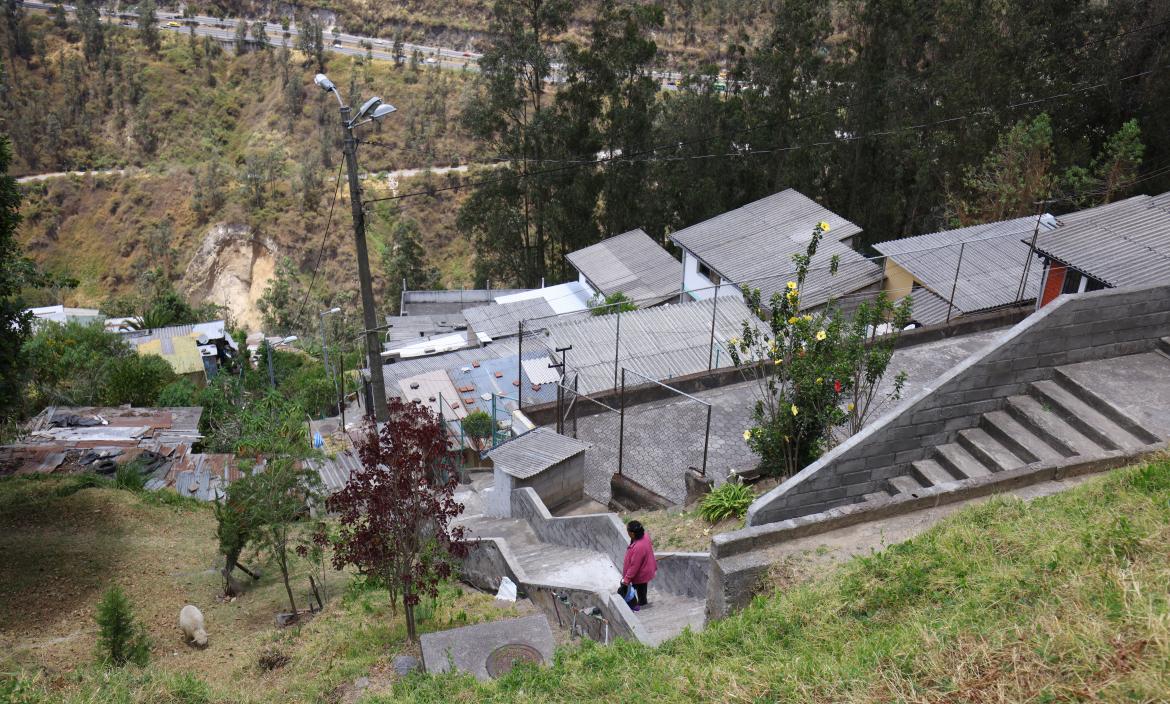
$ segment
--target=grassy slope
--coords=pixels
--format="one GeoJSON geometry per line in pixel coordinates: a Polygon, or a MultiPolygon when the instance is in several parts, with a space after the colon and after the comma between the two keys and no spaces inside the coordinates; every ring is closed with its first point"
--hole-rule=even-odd
{"type": "MultiPolygon", "coordinates": [[[[626,642],[606,648],[589,644],[561,651],[553,668],[520,670],[495,683],[480,684],[459,676],[415,676],[367,700],[428,702],[667,701],[938,702],[1167,701],[1170,697],[1170,609],[1166,585],[1170,570],[1170,460],[1160,459],[1030,503],[1003,497],[964,510],[922,536],[870,557],[860,558],[812,582],[756,599],[750,607],[697,635],[687,634],[654,650],[626,642]]],[[[20,613],[4,617],[4,633],[21,633],[14,624],[54,610],[59,624],[43,633],[37,649],[22,637],[18,659],[56,662],[46,678],[27,685],[31,701],[41,701],[46,680],[74,701],[234,701],[238,700],[309,701],[342,691],[339,685],[369,671],[376,677],[401,639],[378,599],[360,599],[332,610],[298,632],[277,634],[236,604],[208,606],[214,647],[200,653],[182,648],[170,623],[172,603],[156,616],[143,605],[160,645],[154,654],[161,667],[144,673],[131,669],[109,677],[83,667],[70,678],[63,674],[69,654],[80,656],[93,634],[88,622],[71,625],[96,599],[96,588],[60,607],[61,582],[20,576],[44,561],[20,561],[0,576],[5,585],[17,580],[20,613]],[[294,662],[283,670],[261,676],[253,663],[261,645],[281,639],[294,662]],[[74,646],[52,643],[51,637],[73,630],[74,646]],[[182,678],[184,666],[203,676],[210,685],[182,678]]],[[[135,497],[90,489],[61,501],[45,497],[51,482],[0,482],[6,555],[17,540],[68,563],[47,569],[76,571],[85,585],[101,568],[79,550],[89,539],[76,530],[25,529],[13,535],[14,495],[41,496],[46,510],[69,516],[120,547],[122,555],[154,543],[164,552],[143,551],[141,569],[120,579],[142,605],[147,584],[167,584],[173,603],[212,591],[214,576],[198,576],[199,554],[210,560],[206,512],[147,506],[135,497]],[[124,512],[141,517],[143,522],[125,523],[124,512]]],[[[271,579],[244,600],[262,604],[251,608],[268,614],[280,602],[271,579]]],[[[49,523],[47,514],[20,512],[22,523],[49,523]]]]}
{"type": "Polygon", "coordinates": [[[696,635],[685,635],[653,651],[626,642],[611,648],[587,647],[562,654],[554,668],[515,674],[485,686],[452,677],[421,680],[396,688],[396,700],[426,702],[534,701],[722,701],[907,702],[1165,701],[1170,700],[1170,608],[1166,586],[1170,565],[1170,462],[1163,459],[1142,467],[1121,471],[1065,493],[1027,503],[1004,497],[965,510],[920,537],[868,558],[857,559],[818,581],[755,601],[750,607],[696,635]]]}
{"type": "MultiPolygon", "coordinates": [[[[273,629],[273,614],[288,607],[278,572],[273,567],[242,597],[226,604],[217,601],[215,521],[211,506],[185,499],[164,504],[159,495],[138,495],[106,488],[79,489],[76,478],[0,479],[0,645],[0,673],[26,672],[35,701],[202,701],[206,696],[231,701],[316,701],[334,696],[360,675],[383,682],[394,654],[409,652],[402,617],[391,614],[385,590],[356,591],[343,597],[349,575],[333,572],[329,577],[330,602],[327,611],[300,628],[273,629]],[[91,666],[95,639],[94,608],[107,585],[122,585],[154,642],[151,667],[107,674],[91,666]],[[184,603],[196,603],[205,613],[211,645],[203,651],[186,646],[176,625],[178,611],[184,603]],[[288,666],[264,673],[257,665],[258,655],[272,646],[291,658],[288,666]]],[[[514,615],[514,611],[496,608],[492,596],[449,589],[422,629],[433,630],[514,615]]],[[[298,559],[293,566],[294,594],[304,609],[309,565],[298,559]]],[[[258,559],[246,554],[246,564],[257,565],[258,559]]],[[[0,701],[6,697],[0,674],[0,701]]]]}

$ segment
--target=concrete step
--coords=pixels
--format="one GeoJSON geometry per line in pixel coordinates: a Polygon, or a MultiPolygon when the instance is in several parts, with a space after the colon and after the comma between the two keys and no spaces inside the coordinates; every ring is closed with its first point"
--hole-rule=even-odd
{"type": "Polygon", "coordinates": [[[994,472],[1012,470],[1022,466],[1026,463],[983,429],[978,427],[963,430],[959,432],[958,443],[970,454],[994,472]]]}
{"type": "Polygon", "coordinates": [[[959,478],[972,478],[990,475],[992,470],[958,444],[953,442],[935,447],[935,459],[952,474],[959,478]]]}
{"type": "Polygon", "coordinates": [[[1062,455],[1004,411],[993,411],[983,415],[980,422],[983,430],[1027,464],[1038,462],[1053,463],[1063,459],[1062,455]]]}
{"type": "Polygon", "coordinates": [[[693,631],[698,632],[702,630],[705,624],[706,599],[697,599],[673,594],[655,589],[652,581],[647,597],[648,605],[631,614],[632,618],[640,622],[649,634],[649,645],[656,646],[669,639],[678,636],[688,627],[693,631]]]}
{"type": "Polygon", "coordinates": [[[926,459],[917,461],[911,463],[912,469],[912,474],[919,482],[925,486],[931,486],[953,482],[957,480],[950,472],[935,460],[926,459]]]}
{"type": "Polygon", "coordinates": [[[1064,457],[1081,456],[1088,456],[1099,454],[1103,448],[1079,432],[1069,424],[1058,417],[1051,408],[1047,408],[1034,398],[1022,395],[1009,397],[1004,409],[1019,422],[1044,440],[1064,457]]]}
{"type": "Polygon", "coordinates": [[[890,489],[890,493],[894,495],[901,494],[908,494],[915,495],[924,488],[914,477],[905,475],[892,478],[889,481],[890,489]]]}
{"type": "Polygon", "coordinates": [[[879,491],[866,494],[862,497],[863,501],[874,501],[883,499],[887,499],[891,496],[888,492],[884,491],[879,491]]]}
{"type": "Polygon", "coordinates": [[[1156,351],[1170,359],[1170,337],[1161,337],[1156,344],[1156,351]]]}
{"type": "MultiPolygon", "coordinates": [[[[1061,368],[1057,368],[1054,381],[1063,389],[1109,419],[1145,445],[1160,442],[1159,436],[1147,429],[1127,414],[1084,386],[1061,368]]],[[[1170,338],[1162,338],[1162,341],[1170,340],[1170,338]]],[[[1166,356],[1170,360],[1170,353],[1166,356]]]]}
{"type": "Polygon", "coordinates": [[[1041,381],[1030,384],[1030,393],[1039,401],[1047,405],[1056,415],[1099,446],[1111,450],[1134,448],[1146,444],[1092,406],[1084,402],[1054,381],[1041,381]]]}

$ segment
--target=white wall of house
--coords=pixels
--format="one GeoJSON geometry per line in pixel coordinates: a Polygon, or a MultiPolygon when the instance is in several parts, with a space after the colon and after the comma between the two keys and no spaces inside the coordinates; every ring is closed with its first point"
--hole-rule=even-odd
{"type": "Polygon", "coordinates": [[[590,299],[598,294],[597,290],[584,274],[579,272],[579,284],[584,287],[590,299]]]}
{"type": "MultiPolygon", "coordinates": [[[[699,271],[700,261],[696,256],[684,249],[683,254],[683,291],[692,300],[706,300],[712,298],[715,294],[715,283],[699,271]]],[[[742,301],[742,295],[738,288],[723,281],[718,290],[718,295],[722,297],[727,296],[737,297],[742,301]]]]}

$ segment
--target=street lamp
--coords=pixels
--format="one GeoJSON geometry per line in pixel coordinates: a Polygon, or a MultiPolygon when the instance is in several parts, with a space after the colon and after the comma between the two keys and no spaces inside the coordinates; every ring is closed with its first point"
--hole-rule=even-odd
{"type": "Polygon", "coordinates": [[[342,428],[344,428],[344,410],[340,388],[337,382],[337,375],[330,367],[328,356],[328,344],[324,322],[325,316],[342,312],[340,307],[335,307],[319,313],[320,329],[324,365],[327,375],[332,379],[338,399],[338,404],[341,415],[342,428]]]}
{"type": "MultiPolygon", "coordinates": [[[[272,358],[272,349],[274,345],[265,340],[265,344],[267,355],[267,367],[270,380],[270,385],[273,389],[276,386],[272,358]]],[[[275,344],[280,345],[285,345],[298,340],[298,336],[287,336],[275,344]]]]}
{"type": "Polygon", "coordinates": [[[381,345],[375,330],[378,324],[374,300],[365,234],[365,225],[356,158],[356,139],[353,132],[355,127],[379,120],[396,111],[393,105],[385,103],[378,97],[371,98],[361,105],[356,116],[351,117],[351,108],[345,104],[332,81],[323,74],[317,74],[314,79],[315,84],[323,90],[334,94],[339,104],[341,121],[345,136],[343,149],[346,161],[356,248],[366,342],[367,362],[369,367],[373,398],[374,414],[377,421],[382,422],[387,421],[387,410],[381,360],[381,345]]]}

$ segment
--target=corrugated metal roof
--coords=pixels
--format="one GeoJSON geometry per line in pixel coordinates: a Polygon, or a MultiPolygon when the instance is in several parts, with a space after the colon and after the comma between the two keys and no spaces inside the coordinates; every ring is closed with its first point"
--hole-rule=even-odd
{"type": "Polygon", "coordinates": [[[495,467],[513,477],[522,479],[531,477],[590,448],[590,444],[559,434],[552,430],[540,427],[502,444],[486,453],[491,458],[495,467]]]}
{"type": "Polygon", "coordinates": [[[542,299],[549,304],[553,312],[557,315],[586,311],[592,292],[577,280],[524,292],[499,296],[494,299],[496,303],[500,305],[538,299],[542,299]]]}
{"type": "Polygon", "coordinates": [[[317,472],[320,477],[325,488],[330,494],[337,492],[345,486],[351,473],[361,468],[361,462],[355,453],[347,450],[338,453],[332,457],[312,458],[305,460],[308,467],[317,472]]]}
{"type": "Polygon", "coordinates": [[[962,314],[958,309],[951,310],[947,301],[925,288],[919,288],[894,303],[899,303],[906,298],[910,298],[912,302],[911,307],[911,320],[925,326],[947,322],[949,313],[952,319],[962,314]]]}
{"type": "MultiPolygon", "coordinates": [[[[1016,301],[1025,267],[1031,257],[1030,240],[1038,221],[1034,215],[1010,220],[989,223],[889,241],[874,245],[875,249],[891,259],[944,301],[949,300],[954,286],[954,306],[961,314],[1005,306],[1016,301]],[[960,249],[962,258],[957,285],[955,280],[956,269],[960,267],[960,249]]],[[[1038,293],[1043,268],[1034,265],[1029,268],[1023,299],[1034,299],[1038,293]]],[[[1042,218],[1040,223],[1041,233],[1051,229],[1055,224],[1042,218]]]]}
{"type": "Polygon", "coordinates": [[[490,395],[498,394],[496,409],[497,416],[501,416],[501,411],[512,411],[518,405],[512,400],[518,397],[520,383],[524,384],[523,398],[525,403],[535,405],[556,400],[556,383],[536,382],[531,375],[530,365],[550,373],[556,378],[556,369],[546,369],[552,358],[534,344],[524,356],[522,381],[518,376],[518,356],[514,355],[502,358],[481,360],[478,367],[469,363],[447,368],[447,373],[468,410],[481,410],[490,414],[493,410],[490,395]],[[489,395],[489,399],[484,399],[483,395],[489,395]]]}
{"type": "MultiPolygon", "coordinates": [[[[617,329],[617,315],[595,316],[557,322],[549,326],[541,342],[547,350],[573,345],[567,356],[568,367],[579,375],[577,391],[588,394],[613,388],[615,353],[619,364],[658,381],[708,370],[714,298],[704,301],[655,307],[620,314],[620,348],[615,346],[617,329]]],[[[714,367],[731,366],[732,362],[726,351],[726,340],[742,335],[742,323],[747,319],[763,325],[737,297],[720,297],[715,315],[715,346],[723,350],[715,355],[714,367]]]]}
{"type": "Polygon", "coordinates": [[[804,308],[817,307],[836,297],[856,291],[882,280],[882,269],[842,243],[862,231],[859,227],[793,189],[780,192],[671,234],[672,240],[698,257],[727,281],[745,288],[759,288],[764,300],[785,288],[789,275],[795,271],[791,256],[804,253],[816,225],[823,220],[830,225],[830,231],[821,242],[806,280],[801,298],[804,308]],[[833,256],[839,257],[838,271],[834,276],[829,269],[833,256]]]}
{"type": "Polygon", "coordinates": [[[638,302],[641,307],[652,306],[678,296],[680,292],[683,272],[681,263],[640,228],[607,239],[589,247],[571,253],[565,258],[601,293],[608,296],[619,292],[638,302]]]}
{"type": "Polygon", "coordinates": [[[555,315],[555,311],[543,297],[515,302],[476,307],[465,310],[464,315],[470,330],[493,338],[504,337],[519,334],[519,321],[535,318],[542,318],[555,315]]]}
{"type": "Polygon", "coordinates": [[[454,332],[457,328],[466,327],[466,322],[460,313],[448,315],[422,315],[386,316],[386,322],[390,327],[387,332],[386,341],[391,344],[415,342],[428,337],[454,332]]]}
{"type": "Polygon", "coordinates": [[[435,370],[399,380],[398,384],[401,397],[408,401],[416,401],[427,407],[432,413],[448,418],[464,418],[467,414],[461,399],[445,370],[435,370]]]}
{"type": "Polygon", "coordinates": [[[1072,223],[1051,232],[1042,234],[1037,243],[1037,250],[1042,254],[1065,263],[1113,287],[1137,286],[1170,281],[1170,209],[1167,205],[1167,193],[1155,198],[1140,196],[1098,210],[1090,215],[1074,219],[1072,223]]]}

